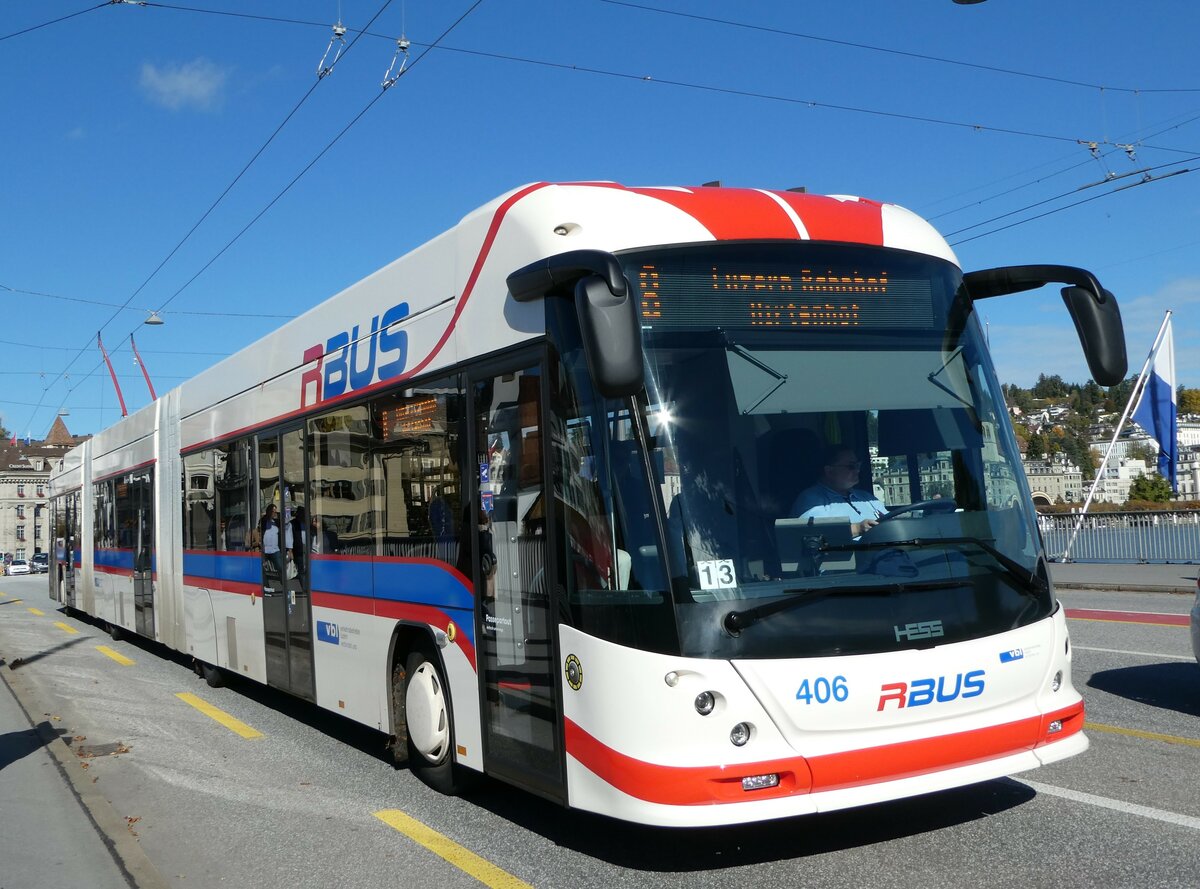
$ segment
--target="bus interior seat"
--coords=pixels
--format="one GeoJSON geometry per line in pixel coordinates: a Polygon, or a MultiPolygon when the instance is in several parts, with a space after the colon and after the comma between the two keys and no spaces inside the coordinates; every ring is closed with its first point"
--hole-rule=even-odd
{"type": "Polygon", "coordinates": [[[801,491],[817,481],[821,471],[821,462],[824,446],[821,436],[813,430],[802,427],[795,427],[776,430],[764,437],[759,450],[759,487],[764,507],[773,519],[789,516],[792,506],[801,491]]]}

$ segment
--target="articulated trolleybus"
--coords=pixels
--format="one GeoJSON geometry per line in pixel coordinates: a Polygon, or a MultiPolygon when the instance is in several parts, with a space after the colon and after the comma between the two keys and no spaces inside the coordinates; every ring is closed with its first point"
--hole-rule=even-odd
{"type": "Polygon", "coordinates": [[[711,826],[833,810],[982,781],[1075,755],[1087,747],[1064,615],[1054,596],[1017,447],[973,302],[1059,282],[1095,379],[1109,386],[1125,376],[1125,349],[1117,303],[1089,272],[1065,266],[1018,266],[963,274],[948,244],[924,221],[900,207],[852,197],[727,188],[630,188],[598,182],[528,185],[494,200],[451,229],[89,440],[68,454],[52,480],[60,569],[51,573],[52,598],[107,625],[186,653],[212,684],[234,673],[298,696],[389,735],[395,757],[431,786],[452,793],[480,771],[568,806],[653,825],[711,826]]]}

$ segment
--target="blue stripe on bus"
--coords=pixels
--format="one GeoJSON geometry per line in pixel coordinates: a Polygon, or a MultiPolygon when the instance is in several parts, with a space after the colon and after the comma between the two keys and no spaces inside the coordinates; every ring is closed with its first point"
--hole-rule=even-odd
{"type": "MultiPolygon", "coordinates": [[[[427,605],[443,609],[474,610],[474,595],[451,566],[429,561],[374,561],[370,557],[317,559],[311,560],[312,590],[335,594],[427,605]]],[[[184,574],[190,577],[219,579],[258,585],[262,583],[261,560],[257,556],[199,552],[184,552],[184,574]]],[[[132,554],[127,565],[132,568],[132,554]]]]}

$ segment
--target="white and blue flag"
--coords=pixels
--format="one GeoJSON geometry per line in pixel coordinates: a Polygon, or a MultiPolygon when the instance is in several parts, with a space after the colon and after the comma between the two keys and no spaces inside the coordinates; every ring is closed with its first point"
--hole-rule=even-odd
{"type": "Polygon", "coordinates": [[[1178,452],[1176,388],[1172,327],[1169,319],[1165,326],[1165,331],[1155,355],[1141,395],[1132,415],[1133,419],[1156,441],[1159,450],[1158,473],[1169,480],[1173,492],[1177,492],[1176,464],[1178,452]]]}

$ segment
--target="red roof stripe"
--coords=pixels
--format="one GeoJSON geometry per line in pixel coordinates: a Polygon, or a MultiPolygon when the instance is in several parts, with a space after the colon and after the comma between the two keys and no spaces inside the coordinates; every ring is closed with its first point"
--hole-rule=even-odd
{"type": "Polygon", "coordinates": [[[825,196],[786,192],[773,192],[793,208],[804,224],[813,240],[850,242],[883,246],[882,203],[862,199],[842,200],[825,196]]]}
{"type": "Polygon", "coordinates": [[[799,235],[794,224],[783,209],[767,195],[748,189],[727,189],[712,187],[703,187],[688,191],[682,191],[669,189],[633,188],[629,191],[668,203],[691,216],[712,233],[717,240],[757,239],[797,239],[799,235]]]}

